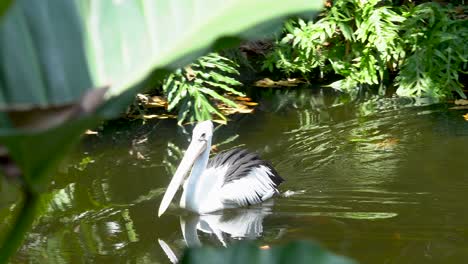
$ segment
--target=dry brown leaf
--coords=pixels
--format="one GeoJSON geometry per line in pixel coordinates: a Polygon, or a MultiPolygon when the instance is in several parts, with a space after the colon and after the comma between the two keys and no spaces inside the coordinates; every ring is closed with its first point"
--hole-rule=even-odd
{"type": "Polygon", "coordinates": [[[275,82],[272,80],[268,78],[264,78],[264,79],[257,81],[254,83],[254,86],[261,87],[273,87],[275,86],[275,82]]]}
{"type": "Polygon", "coordinates": [[[127,117],[135,119],[155,119],[153,118],[160,119],[165,119],[174,118],[178,117],[176,115],[166,114],[150,114],[146,115],[128,115],[127,117]]]}
{"type": "Polygon", "coordinates": [[[242,102],[243,105],[251,106],[255,106],[259,104],[255,102],[242,102]]]}
{"type": "Polygon", "coordinates": [[[253,109],[244,109],[239,108],[235,109],[237,111],[235,112],[241,113],[248,114],[246,113],[251,113],[255,110],[253,109]]]}
{"type": "Polygon", "coordinates": [[[99,133],[97,131],[93,131],[88,129],[88,130],[85,131],[85,134],[88,135],[96,135],[99,133]]]}
{"type": "Polygon", "coordinates": [[[468,105],[464,106],[455,106],[448,109],[452,110],[461,110],[468,109],[468,105]]]}
{"type": "MultiPolygon", "coordinates": [[[[233,94],[228,93],[223,96],[237,104],[236,108],[226,104],[219,100],[213,99],[212,102],[220,111],[223,114],[227,116],[238,113],[245,114],[251,113],[254,111],[254,107],[258,105],[258,102],[253,102],[251,98],[247,97],[237,96],[233,94]]],[[[146,94],[138,94],[137,97],[139,103],[144,105],[147,109],[156,108],[163,108],[167,109],[168,102],[165,97],[159,96],[150,96],[146,94]]],[[[161,119],[176,118],[178,116],[166,113],[163,114],[157,113],[161,111],[147,111],[149,112],[143,115],[135,111],[127,114],[127,117],[137,119],[161,119]]],[[[212,121],[219,123],[226,124],[226,121],[221,119],[212,121]]]]}
{"type": "Polygon", "coordinates": [[[243,97],[239,96],[234,98],[236,99],[234,100],[241,101],[252,101],[252,99],[248,97],[243,97]]]}
{"type": "Polygon", "coordinates": [[[376,144],[377,148],[389,148],[393,147],[398,144],[400,140],[396,138],[387,138],[380,142],[379,142],[376,144]]]}
{"type": "Polygon", "coordinates": [[[219,124],[221,124],[226,125],[227,123],[227,121],[222,119],[214,119],[211,121],[219,124]]]}
{"type": "Polygon", "coordinates": [[[463,105],[461,106],[468,105],[468,100],[464,99],[457,99],[459,100],[455,100],[454,103],[454,104],[459,105],[463,105]]]}
{"type": "Polygon", "coordinates": [[[166,99],[160,96],[153,96],[149,98],[150,100],[144,105],[149,108],[156,107],[166,108],[168,103],[166,99]]]}
{"type": "Polygon", "coordinates": [[[194,80],[196,77],[196,75],[192,68],[189,66],[185,67],[184,69],[186,73],[185,74],[187,80],[190,81],[194,80]]]}
{"type": "Polygon", "coordinates": [[[284,87],[291,87],[296,86],[301,83],[304,83],[304,81],[300,79],[296,78],[289,78],[285,80],[274,81],[268,78],[264,78],[264,79],[257,81],[254,84],[254,86],[261,87],[273,88],[284,87]]]}
{"type": "Polygon", "coordinates": [[[176,118],[176,115],[164,114],[152,114],[148,115],[143,115],[143,118],[146,119],[152,119],[154,118],[163,119],[176,118]]]}

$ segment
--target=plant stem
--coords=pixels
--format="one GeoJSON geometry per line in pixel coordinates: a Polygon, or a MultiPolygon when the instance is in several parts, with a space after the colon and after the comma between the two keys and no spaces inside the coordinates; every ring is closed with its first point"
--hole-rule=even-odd
{"type": "Polygon", "coordinates": [[[35,194],[28,190],[24,190],[24,199],[21,207],[18,212],[12,227],[8,232],[5,237],[2,243],[0,250],[0,264],[7,263],[10,258],[14,255],[22,244],[25,234],[29,231],[31,226],[34,222],[36,209],[39,201],[37,193],[35,194]]]}

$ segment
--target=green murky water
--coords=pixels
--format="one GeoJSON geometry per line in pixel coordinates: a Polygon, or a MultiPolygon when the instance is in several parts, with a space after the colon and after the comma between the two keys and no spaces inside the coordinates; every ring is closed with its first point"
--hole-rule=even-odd
{"type": "MultiPolygon", "coordinates": [[[[419,103],[401,99],[391,99],[343,104],[335,96],[303,91],[271,92],[254,114],[236,117],[235,121],[216,130],[213,143],[224,142],[217,149],[244,146],[259,153],[271,162],[287,181],[280,190],[292,196],[275,198],[274,204],[246,210],[233,210],[220,215],[198,218],[172,206],[162,218],[157,218],[157,210],[164,189],[190,139],[171,121],[154,121],[142,126],[139,122],[108,125],[98,136],[87,136],[61,169],[45,199],[44,215],[38,220],[13,263],[64,263],[83,262],[106,263],[124,262],[137,263],[170,263],[163,248],[177,256],[186,244],[223,245],[241,239],[256,239],[260,245],[272,245],[298,239],[314,240],[333,252],[351,257],[363,263],[462,263],[468,260],[468,123],[462,117],[463,112],[448,109],[447,105],[415,106],[419,103]]],[[[10,206],[7,195],[3,194],[0,204],[4,210],[10,206]]]]}

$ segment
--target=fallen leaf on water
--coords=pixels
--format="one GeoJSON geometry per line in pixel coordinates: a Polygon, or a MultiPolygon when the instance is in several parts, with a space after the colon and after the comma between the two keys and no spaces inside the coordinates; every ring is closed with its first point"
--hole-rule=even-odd
{"type": "Polygon", "coordinates": [[[128,115],[128,117],[136,119],[155,119],[153,118],[161,119],[165,119],[174,118],[178,117],[176,115],[166,114],[152,114],[148,115],[128,115]]]}
{"type": "Polygon", "coordinates": [[[244,102],[241,104],[249,106],[255,106],[259,104],[255,102],[254,102],[244,102]]]}
{"type": "Polygon", "coordinates": [[[239,96],[234,98],[236,99],[234,100],[243,101],[252,101],[252,99],[248,97],[243,97],[239,96]]]}
{"type": "Polygon", "coordinates": [[[454,104],[459,105],[468,105],[468,100],[466,99],[457,99],[459,100],[455,100],[454,103],[454,104]]]}
{"type": "MultiPolygon", "coordinates": [[[[168,104],[167,99],[162,96],[151,96],[147,94],[137,94],[135,104],[137,107],[130,108],[127,112],[126,116],[133,119],[168,119],[177,118],[177,115],[166,113],[168,104]],[[143,106],[144,111],[141,111],[137,106],[143,106]],[[158,108],[165,108],[163,109],[156,109],[158,108]]],[[[242,96],[237,96],[228,93],[223,95],[226,99],[230,100],[236,104],[235,107],[225,104],[223,101],[212,98],[212,103],[219,109],[222,114],[227,116],[238,113],[247,114],[254,112],[254,107],[258,105],[258,102],[253,102],[251,98],[242,96]]],[[[226,120],[217,119],[212,121],[223,124],[226,124],[226,120]]]]}
{"type": "Polygon", "coordinates": [[[88,130],[85,131],[85,134],[88,135],[96,135],[99,133],[97,131],[93,131],[88,129],[88,130]]]}
{"type": "Polygon", "coordinates": [[[220,101],[216,101],[215,103],[218,109],[225,115],[230,115],[238,113],[247,114],[252,113],[254,110],[253,106],[255,106],[259,104],[255,102],[250,101],[253,99],[246,97],[236,97],[228,95],[226,95],[226,98],[236,103],[237,107],[233,107],[224,103],[220,101]]]}
{"type": "Polygon", "coordinates": [[[461,110],[468,109],[468,105],[465,105],[461,106],[457,106],[451,107],[448,109],[453,110],[461,110]]]}
{"type": "Polygon", "coordinates": [[[166,99],[161,96],[152,96],[146,105],[146,106],[151,107],[163,107],[163,108],[167,107],[167,106],[168,103],[166,99]]]}
{"type": "Polygon", "coordinates": [[[142,105],[146,107],[147,108],[155,108],[157,107],[166,108],[168,103],[166,99],[164,97],[160,96],[151,96],[147,94],[142,94],[140,93],[136,95],[136,97],[137,103],[142,105]]]}
{"type": "Polygon", "coordinates": [[[264,79],[257,81],[254,84],[254,86],[261,87],[273,88],[284,87],[291,87],[296,86],[301,83],[304,83],[305,81],[301,79],[295,78],[289,78],[285,80],[274,81],[268,78],[264,78],[264,79]]]}
{"type": "Polygon", "coordinates": [[[466,121],[468,121],[468,113],[464,115],[463,116],[466,121]]]}
{"type": "Polygon", "coordinates": [[[395,138],[387,138],[382,141],[377,143],[376,146],[378,148],[384,149],[391,148],[398,144],[399,143],[399,139],[395,138]]]}
{"type": "Polygon", "coordinates": [[[212,119],[212,122],[225,125],[227,124],[227,121],[222,119],[212,119]]]}

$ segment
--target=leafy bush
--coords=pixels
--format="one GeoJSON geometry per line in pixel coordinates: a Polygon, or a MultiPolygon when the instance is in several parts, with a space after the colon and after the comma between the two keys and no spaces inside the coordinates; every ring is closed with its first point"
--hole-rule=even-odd
{"type": "Polygon", "coordinates": [[[389,3],[376,0],[363,1],[355,0],[340,0],[333,3],[317,21],[305,21],[300,19],[286,22],[285,35],[278,41],[275,49],[266,57],[263,67],[272,70],[276,68],[288,75],[299,74],[309,80],[317,70],[322,78],[325,73],[333,72],[344,78],[330,84],[333,88],[350,92],[355,91],[358,85],[383,85],[384,81],[390,80],[400,70],[395,82],[398,86],[398,94],[409,96],[433,96],[438,97],[449,96],[453,90],[463,97],[462,86],[458,80],[458,74],[466,70],[467,54],[467,35],[466,18],[456,18],[452,7],[444,7],[434,3],[428,3],[415,6],[393,6],[389,3]]]}
{"type": "Polygon", "coordinates": [[[409,54],[405,59],[396,80],[398,87],[397,94],[405,96],[418,96],[427,95],[435,97],[450,97],[452,92],[457,92],[461,97],[465,97],[462,89],[463,85],[459,81],[459,72],[467,71],[468,53],[468,31],[466,19],[457,19],[451,10],[434,3],[426,3],[412,8],[408,14],[408,18],[404,26],[404,32],[402,39],[409,54]]]}
{"type": "Polygon", "coordinates": [[[169,111],[176,109],[178,110],[178,120],[179,124],[186,120],[190,122],[210,119],[213,113],[222,119],[226,120],[225,116],[213,105],[213,100],[217,100],[231,107],[237,107],[236,103],[222,95],[222,92],[226,92],[241,96],[245,95],[232,88],[242,84],[233,77],[240,75],[237,69],[238,65],[234,61],[222,56],[217,53],[212,53],[200,58],[195,62],[184,68],[178,69],[164,80],[163,86],[163,90],[167,97],[169,102],[168,107],[169,111]]]}

